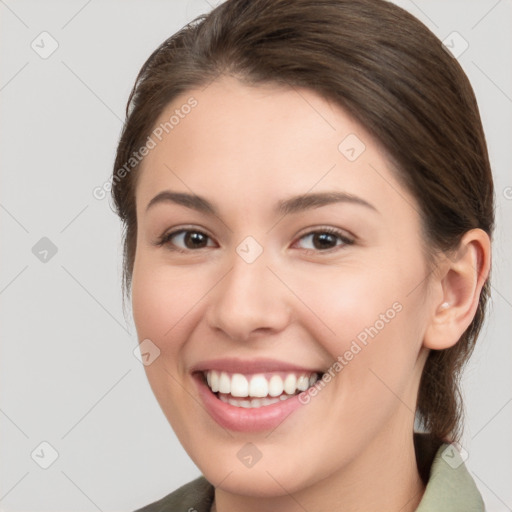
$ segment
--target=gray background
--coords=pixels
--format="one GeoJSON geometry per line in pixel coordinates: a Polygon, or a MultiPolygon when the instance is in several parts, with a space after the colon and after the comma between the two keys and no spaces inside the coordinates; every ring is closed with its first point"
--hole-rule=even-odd
{"type": "MultiPolygon", "coordinates": [[[[121,229],[107,199],[96,200],[91,190],[108,180],[129,90],[142,63],[159,43],[200,13],[209,11],[214,3],[203,0],[175,1],[92,0],[54,1],[0,0],[0,141],[1,180],[0,199],[1,246],[0,283],[1,331],[0,376],[0,511],[128,511],[153,501],[200,474],[176,440],[151,392],[141,364],[132,353],[137,343],[129,308],[123,313],[121,290],[121,229]],[[40,443],[48,442],[59,455],[47,469],[40,467],[52,463],[52,449],[40,443]],[[58,47],[51,56],[45,55],[57,41],[58,47]]],[[[463,445],[469,456],[467,462],[490,512],[512,510],[512,458],[511,441],[512,409],[511,334],[512,298],[511,285],[512,153],[511,0],[461,1],[405,0],[398,2],[444,39],[456,30],[463,39],[450,37],[458,51],[470,45],[458,58],[470,78],[479,101],[495,176],[498,226],[494,247],[493,296],[489,320],[464,378],[468,420],[463,445]]]]}

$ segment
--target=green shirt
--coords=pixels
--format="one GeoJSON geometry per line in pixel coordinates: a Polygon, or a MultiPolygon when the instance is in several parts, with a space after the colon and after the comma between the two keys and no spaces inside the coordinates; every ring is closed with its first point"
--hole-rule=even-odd
{"type": "MultiPolygon", "coordinates": [[[[452,445],[444,444],[437,450],[432,463],[428,480],[424,494],[416,512],[485,512],[485,507],[481,496],[471,476],[467,470],[457,450],[452,445]]],[[[140,509],[135,512],[209,512],[214,498],[214,488],[203,476],[193,481],[188,483],[162,499],[140,509]]],[[[418,452],[419,459],[423,455],[418,452]]]]}

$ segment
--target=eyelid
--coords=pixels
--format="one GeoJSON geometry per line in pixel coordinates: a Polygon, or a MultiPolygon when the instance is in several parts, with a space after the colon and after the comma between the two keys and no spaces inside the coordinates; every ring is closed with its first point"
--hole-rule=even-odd
{"type": "Polygon", "coordinates": [[[323,254],[329,254],[341,250],[342,248],[355,243],[356,237],[345,230],[339,228],[335,228],[331,226],[310,226],[301,234],[297,235],[296,240],[293,242],[292,247],[294,245],[304,238],[310,236],[320,233],[328,233],[337,237],[343,242],[330,248],[321,250],[319,249],[300,249],[306,253],[323,254]]]}
{"type": "MultiPolygon", "coordinates": [[[[351,244],[355,243],[356,237],[345,230],[339,228],[335,228],[331,226],[310,226],[301,233],[296,236],[295,240],[292,244],[292,246],[305,237],[314,235],[320,233],[328,233],[337,237],[343,243],[327,249],[300,249],[308,253],[330,253],[351,244]]],[[[201,233],[216,244],[214,237],[211,236],[205,228],[188,225],[173,228],[167,231],[156,240],[155,245],[162,246],[169,245],[171,250],[178,252],[185,253],[198,252],[211,246],[202,247],[195,249],[184,249],[174,245],[170,244],[170,239],[179,234],[189,232],[201,233]]]]}
{"type": "MultiPolygon", "coordinates": [[[[210,240],[215,241],[213,237],[209,234],[207,230],[201,227],[189,225],[184,225],[173,228],[166,231],[161,235],[157,239],[154,244],[158,246],[171,246],[170,239],[175,236],[181,233],[185,232],[191,232],[200,233],[206,236],[210,240]]],[[[195,249],[184,249],[173,245],[170,249],[177,252],[187,253],[199,251],[201,249],[208,248],[208,246],[203,248],[195,249]]]]}
{"type": "Polygon", "coordinates": [[[349,239],[355,241],[357,237],[350,232],[344,229],[335,227],[330,225],[319,225],[317,226],[310,226],[301,230],[297,236],[297,240],[307,235],[315,233],[327,232],[339,235],[340,237],[349,239]]]}

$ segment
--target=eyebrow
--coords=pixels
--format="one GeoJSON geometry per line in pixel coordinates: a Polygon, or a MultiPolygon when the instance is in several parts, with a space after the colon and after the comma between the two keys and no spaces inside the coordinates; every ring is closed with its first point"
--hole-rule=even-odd
{"type": "Polygon", "coordinates": [[[172,203],[184,206],[188,208],[193,209],[206,214],[213,215],[217,215],[217,209],[207,200],[200,196],[192,194],[168,191],[166,190],[156,195],[147,205],[146,210],[147,211],[156,204],[168,203],[172,203]]]}
{"type": "MultiPolygon", "coordinates": [[[[357,196],[343,192],[324,192],[322,193],[311,193],[292,197],[278,202],[275,208],[276,213],[284,215],[291,214],[336,203],[347,203],[359,205],[366,207],[376,212],[379,212],[372,204],[357,196]]],[[[175,192],[166,190],[156,195],[147,205],[146,211],[157,204],[170,203],[181,205],[208,215],[218,216],[218,210],[213,204],[203,197],[193,194],[179,192],[175,192]]]]}
{"type": "Polygon", "coordinates": [[[296,196],[290,198],[279,202],[276,209],[278,213],[285,215],[294,213],[335,203],[346,203],[364,206],[377,212],[377,210],[372,204],[357,196],[343,192],[336,192],[313,193],[296,196]]]}

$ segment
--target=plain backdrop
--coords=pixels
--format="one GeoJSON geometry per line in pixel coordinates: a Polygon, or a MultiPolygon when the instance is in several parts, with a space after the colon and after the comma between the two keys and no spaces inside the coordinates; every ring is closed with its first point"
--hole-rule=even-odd
{"type": "MultiPolygon", "coordinates": [[[[156,46],[194,17],[214,7],[209,1],[62,0],[58,1],[0,0],[0,214],[1,236],[0,290],[0,509],[4,511],[130,511],[159,498],[200,474],[174,436],[149,387],[141,364],[133,354],[137,341],[130,313],[123,314],[121,287],[121,228],[108,199],[96,200],[91,191],[109,179],[127,97],[140,67],[156,46]]],[[[512,399],[511,344],[512,288],[511,284],[512,156],[511,0],[405,0],[398,2],[454,48],[473,85],[481,111],[495,177],[498,221],[494,246],[493,295],[488,322],[463,380],[468,416],[463,445],[469,456],[467,464],[491,512],[512,510],[512,399]]]]}

